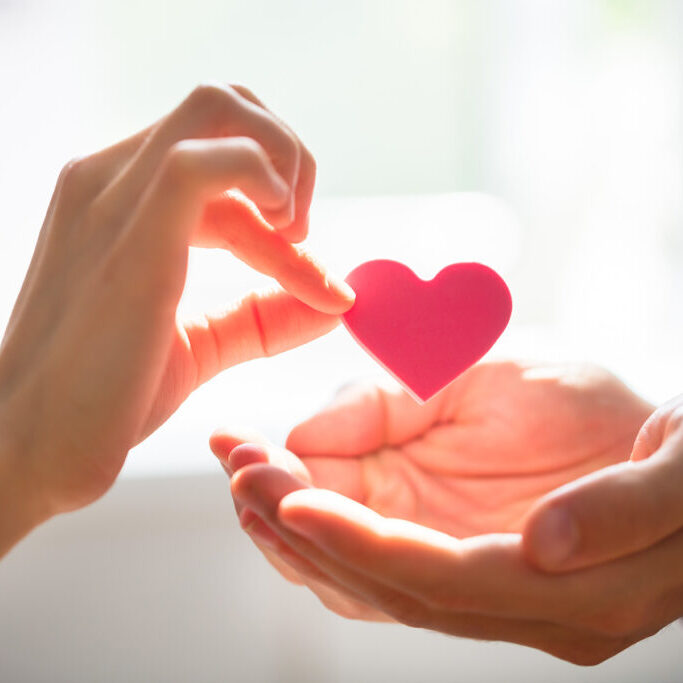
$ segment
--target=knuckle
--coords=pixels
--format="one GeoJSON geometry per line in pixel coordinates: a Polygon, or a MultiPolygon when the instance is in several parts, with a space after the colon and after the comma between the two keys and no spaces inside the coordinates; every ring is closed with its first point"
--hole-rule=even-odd
{"type": "Polygon", "coordinates": [[[251,101],[257,101],[258,99],[252,90],[247,86],[242,83],[231,83],[229,87],[236,92],[247,99],[251,101]]]}
{"type": "Polygon", "coordinates": [[[185,104],[196,124],[211,131],[217,135],[224,135],[226,124],[235,117],[240,105],[241,98],[233,89],[219,84],[205,83],[197,86],[188,97],[185,104]]]}
{"type": "MultiPolygon", "coordinates": [[[[54,195],[58,212],[73,218],[87,214],[95,192],[95,185],[93,181],[95,168],[93,159],[89,157],[78,157],[70,160],[62,168],[55,186],[54,195]]],[[[52,221],[49,232],[71,233],[73,227],[70,221],[52,221]]]]}
{"type": "Polygon", "coordinates": [[[189,176],[193,175],[196,170],[196,150],[194,144],[188,140],[181,140],[171,145],[164,156],[161,166],[161,175],[164,181],[170,181],[176,183],[185,182],[189,176]]]}
{"type": "Polygon", "coordinates": [[[188,97],[186,101],[189,107],[201,111],[211,111],[223,109],[234,100],[234,96],[227,89],[216,83],[201,83],[194,88],[188,97]]]}
{"type": "Polygon", "coordinates": [[[88,175],[89,161],[89,157],[74,157],[67,162],[63,167],[60,172],[58,180],[58,187],[69,188],[80,186],[88,175]]]}
{"type": "Polygon", "coordinates": [[[234,148],[241,166],[247,170],[253,170],[268,162],[267,155],[259,143],[251,137],[238,137],[233,139],[234,148]]]}

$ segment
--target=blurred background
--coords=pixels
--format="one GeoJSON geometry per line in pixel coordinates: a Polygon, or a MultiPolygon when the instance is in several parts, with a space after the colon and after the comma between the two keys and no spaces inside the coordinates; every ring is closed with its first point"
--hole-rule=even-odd
{"type": "MultiPolygon", "coordinates": [[[[100,1],[0,0],[0,322],[4,326],[24,274],[59,170],[67,160],[129,135],[174,107],[198,82],[244,82],[296,129],[318,159],[319,177],[312,217],[310,247],[341,274],[370,257],[401,258],[426,278],[453,261],[478,259],[498,269],[509,282],[515,304],[512,324],[492,354],[551,360],[592,360],[606,365],[656,403],[683,390],[680,342],[683,331],[683,109],[683,3],[676,0],[347,0],[343,3],[300,0],[100,1]]],[[[120,481],[103,500],[86,510],[51,521],[16,548],[0,565],[0,681],[471,681],[678,681],[683,670],[682,631],[675,625],[596,669],[582,670],[526,649],[447,638],[402,628],[349,623],[327,613],[307,593],[284,584],[242,537],[232,513],[227,480],[207,448],[208,435],[220,424],[250,424],[280,443],[293,424],[326,401],[340,383],[378,371],[341,329],[303,349],[235,368],[199,390],[161,430],[132,452],[120,481]]],[[[186,313],[216,307],[266,282],[224,253],[195,251],[182,306],[186,313]]]]}

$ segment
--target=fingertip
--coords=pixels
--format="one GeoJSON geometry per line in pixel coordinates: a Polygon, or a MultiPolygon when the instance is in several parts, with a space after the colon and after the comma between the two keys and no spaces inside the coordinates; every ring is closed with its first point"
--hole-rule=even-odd
{"type": "Polygon", "coordinates": [[[245,505],[251,507],[259,516],[268,518],[273,513],[282,497],[295,490],[307,487],[307,484],[279,467],[263,463],[255,463],[238,470],[232,479],[231,490],[234,498],[245,505]]]}
{"type": "Polygon", "coordinates": [[[227,465],[233,473],[249,465],[260,463],[267,463],[269,459],[266,449],[262,445],[248,443],[244,443],[235,447],[230,453],[227,459],[227,465]]]}
{"type": "Polygon", "coordinates": [[[278,506],[277,511],[278,520],[286,527],[292,531],[303,536],[311,535],[314,525],[312,518],[310,506],[311,498],[310,494],[313,493],[313,501],[315,501],[315,495],[316,489],[302,489],[290,493],[283,497],[278,506]]]}
{"type": "Polygon", "coordinates": [[[556,505],[546,508],[541,508],[531,514],[525,525],[523,533],[523,550],[528,560],[542,570],[552,572],[561,571],[568,567],[578,552],[580,543],[580,530],[576,520],[566,505],[556,505]]]}
{"type": "Polygon", "coordinates": [[[268,444],[267,439],[257,431],[246,426],[234,425],[232,426],[219,428],[213,432],[209,439],[209,446],[212,451],[222,463],[227,464],[230,453],[237,447],[243,444],[258,444],[264,446],[268,444]]]}
{"type": "Polygon", "coordinates": [[[311,417],[292,428],[286,440],[286,449],[300,456],[337,455],[334,446],[338,429],[333,419],[332,411],[325,410],[311,417]]]}
{"type": "Polygon", "coordinates": [[[303,242],[308,235],[309,229],[309,214],[300,219],[294,218],[290,218],[286,224],[276,228],[279,234],[283,236],[288,242],[295,244],[303,242]]]}
{"type": "Polygon", "coordinates": [[[229,455],[235,447],[242,443],[242,440],[229,433],[222,430],[217,430],[209,437],[209,446],[214,455],[224,464],[227,464],[229,455]]]}
{"type": "Polygon", "coordinates": [[[288,449],[301,456],[346,456],[353,457],[369,453],[382,445],[384,434],[384,421],[383,404],[378,399],[378,389],[373,383],[353,383],[346,385],[334,396],[332,400],[315,414],[292,428],[286,442],[288,449]]]}
{"type": "Polygon", "coordinates": [[[346,312],[354,305],[356,298],[356,294],[352,287],[343,279],[329,272],[326,274],[325,283],[327,288],[334,297],[340,299],[340,305],[345,306],[341,312],[346,312]]]}
{"type": "Polygon", "coordinates": [[[311,453],[307,448],[310,439],[307,438],[308,424],[311,420],[309,419],[293,427],[286,439],[285,446],[286,449],[294,453],[301,455],[308,455],[311,453]]]}

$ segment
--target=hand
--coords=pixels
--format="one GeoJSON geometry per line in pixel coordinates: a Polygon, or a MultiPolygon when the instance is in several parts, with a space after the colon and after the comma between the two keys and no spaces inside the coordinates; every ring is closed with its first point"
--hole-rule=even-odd
{"type": "MultiPolygon", "coordinates": [[[[578,574],[549,575],[531,567],[525,556],[521,534],[528,511],[543,494],[590,472],[627,460],[636,434],[652,409],[608,373],[586,367],[528,367],[511,364],[477,365],[433,401],[421,407],[402,394],[374,389],[343,394],[336,404],[293,430],[287,446],[303,457],[299,463],[293,454],[270,446],[240,446],[228,454],[244,438],[226,433],[214,435],[212,446],[233,476],[233,492],[243,524],[286,576],[320,588],[321,599],[337,612],[359,618],[391,617],[404,623],[474,638],[507,640],[532,646],[578,663],[599,662],[658,629],[679,614],[683,605],[670,601],[674,572],[660,572],[660,581],[652,581],[652,565],[637,556],[578,574]],[[339,492],[310,488],[307,477],[316,485],[339,492]]],[[[672,545],[662,544],[656,552],[659,568],[676,553],[672,545]]]]}
{"type": "MultiPolygon", "coordinates": [[[[629,461],[613,466],[552,492],[535,506],[526,523],[524,533],[527,558],[545,571],[564,572],[605,564],[635,554],[652,560],[651,574],[658,575],[662,569],[655,564],[661,543],[666,538],[675,539],[683,525],[683,395],[656,410],[640,430],[629,461]]],[[[672,569],[681,575],[679,591],[683,594],[683,537],[680,543],[680,559],[672,569]]]]}
{"type": "Polygon", "coordinates": [[[314,160],[295,135],[243,87],[202,86],[196,89],[180,106],[151,127],[112,147],[67,165],[58,181],[33,258],[0,349],[0,474],[14,473],[0,488],[0,554],[26,530],[7,526],[23,516],[25,528],[59,512],[83,506],[104,493],[114,481],[130,448],[163,423],[197,386],[225,368],[254,357],[274,354],[319,336],[337,325],[338,315],[352,305],[353,293],[342,283],[335,282],[306,252],[291,243],[305,238],[315,173],[314,160]],[[183,289],[189,245],[227,249],[250,266],[277,279],[287,291],[254,292],[222,312],[184,323],[176,320],[176,308],[183,289]]]}

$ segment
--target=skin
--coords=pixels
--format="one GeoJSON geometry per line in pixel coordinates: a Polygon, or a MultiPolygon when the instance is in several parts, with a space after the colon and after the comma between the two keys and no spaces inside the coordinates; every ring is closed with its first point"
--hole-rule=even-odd
{"type": "Polygon", "coordinates": [[[58,181],[27,274],[0,347],[0,556],[36,525],[58,513],[82,507],[104,494],[116,479],[129,450],[163,423],[195,388],[225,368],[256,357],[275,354],[324,334],[337,324],[339,314],[353,304],[353,293],[296,244],[306,236],[316,168],[312,157],[293,132],[243,86],[204,85],[195,89],[179,106],[150,127],[110,148],[67,164],[58,181]],[[257,270],[274,277],[284,288],[252,293],[221,311],[190,321],[178,320],[176,310],[184,286],[189,246],[223,248],[257,270]]]}
{"type": "Polygon", "coordinates": [[[664,627],[683,613],[683,503],[679,502],[683,475],[683,400],[679,399],[655,411],[608,372],[588,366],[541,366],[494,362],[472,368],[431,401],[421,407],[397,390],[368,386],[345,390],[332,405],[292,430],[285,451],[249,436],[218,431],[211,445],[232,478],[232,490],[241,523],[269,559],[288,579],[308,585],[330,609],[350,618],[389,620],[458,636],[514,642],[533,647],[578,664],[596,664],[664,627]]]}

